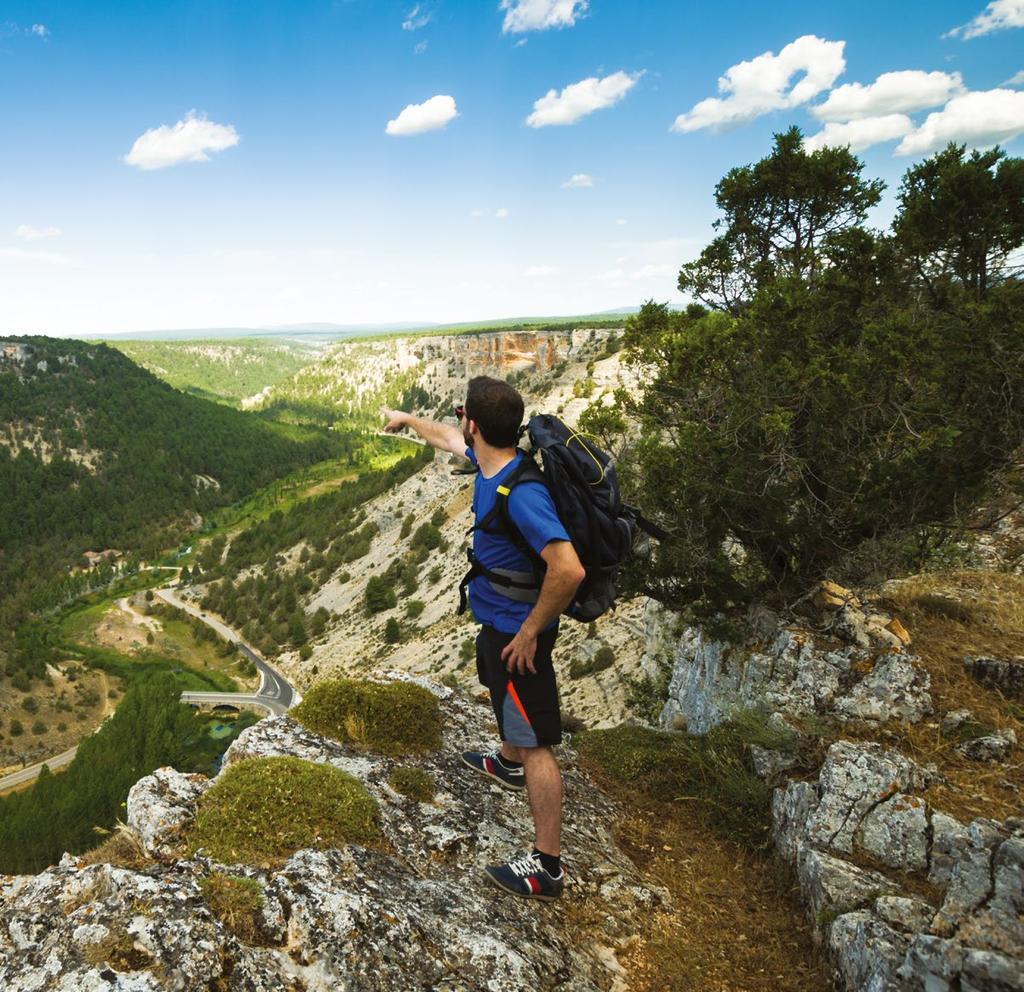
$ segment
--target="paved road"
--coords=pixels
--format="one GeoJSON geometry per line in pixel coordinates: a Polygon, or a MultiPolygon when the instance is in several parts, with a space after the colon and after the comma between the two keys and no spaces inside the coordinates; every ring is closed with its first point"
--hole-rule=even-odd
{"type": "Polygon", "coordinates": [[[261,673],[261,681],[256,695],[269,701],[273,701],[283,706],[282,713],[302,700],[300,695],[283,676],[271,667],[263,658],[241,639],[239,633],[219,619],[201,610],[192,603],[179,597],[175,591],[167,587],[154,589],[154,594],[169,604],[200,619],[224,638],[236,644],[241,652],[253,662],[261,673]]]}
{"type": "Polygon", "coordinates": [[[38,775],[43,765],[48,765],[51,771],[68,765],[74,758],[77,751],[77,745],[55,756],[29,766],[8,775],[0,779],[0,792],[22,785],[34,780],[38,775]]]}
{"type": "MultiPolygon", "coordinates": [[[[254,663],[261,673],[260,686],[254,693],[182,692],[182,702],[239,705],[257,705],[263,707],[272,715],[280,715],[301,701],[301,696],[290,683],[249,646],[243,642],[237,632],[217,618],[205,613],[191,603],[182,599],[169,587],[154,589],[154,594],[169,604],[200,619],[224,638],[235,643],[240,651],[254,663]]],[[[0,792],[31,782],[37,777],[43,765],[48,765],[51,771],[69,765],[77,751],[77,746],[57,755],[0,778],[0,792]]]]}

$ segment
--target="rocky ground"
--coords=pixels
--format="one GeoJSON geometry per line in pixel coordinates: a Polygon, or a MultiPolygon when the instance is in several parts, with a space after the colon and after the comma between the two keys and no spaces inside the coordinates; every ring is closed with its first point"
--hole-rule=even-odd
{"type": "Polygon", "coordinates": [[[178,843],[210,781],[164,769],[140,781],[129,794],[127,820],[145,852],[133,868],[68,857],[40,875],[0,879],[0,986],[11,992],[184,989],[267,990],[510,990],[527,989],[604,990],[624,988],[617,952],[631,945],[638,918],[667,906],[669,894],[646,881],[615,844],[612,831],[620,811],[567,762],[567,830],[574,838],[565,899],[550,906],[509,898],[484,882],[481,868],[529,847],[531,826],[525,798],[489,784],[458,765],[457,752],[488,738],[489,708],[432,684],[444,707],[444,748],[416,762],[435,776],[440,789],[432,803],[417,803],[396,793],[387,782],[397,761],[347,747],[312,733],[287,717],[268,719],[245,732],[227,753],[226,766],[245,758],[289,755],[339,768],[357,777],[379,804],[384,849],[302,850],[275,870],[249,865],[216,865],[200,854],[185,857],[178,843]],[[263,898],[257,926],[244,940],[210,911],[199,883],[218,870],[256,881],[263,898]],[[574,909],[583,902],[592,910],[581,924],[574,909]]]}

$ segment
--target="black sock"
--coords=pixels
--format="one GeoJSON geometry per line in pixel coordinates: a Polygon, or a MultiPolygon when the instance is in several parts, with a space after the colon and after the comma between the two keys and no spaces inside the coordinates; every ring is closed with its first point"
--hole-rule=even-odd
{"type": "Polygon", "coordinates": [[[522,763],[513,761],[504,757],[504,756],[499,753],[498,760],[501,765],[508,770],[515,770],[523,767],[522,763]]]}
{"type": "Polygon", "coordinates": [[[552,878],[557,878],[561,873],[561,869],[560,856],[554,856],[546,854],[534,848],[532,853],[539,858],[543,867],[552,878]]]}

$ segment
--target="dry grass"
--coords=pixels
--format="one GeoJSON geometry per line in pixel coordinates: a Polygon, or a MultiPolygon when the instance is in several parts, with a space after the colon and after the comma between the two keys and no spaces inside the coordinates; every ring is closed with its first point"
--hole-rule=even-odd
{"type": "Polygon", "coordinates": [[[130,869],[139,869],[153,864],[154,860],[147,854],[138,835],[124,823],[118,821],[113,830],[108,832],[106,839],[96,847],[79,856],[86,866],[103,863],[130,869]]]}
{"type": "Polygon", "coordinates": [[[957,571],[921,574],[888,586],[880,605],[896,614],[912,634],[911,650],[920,657],[922,666],[929,672],[936,713],[933,720],[909,727],[888,727],[895,744],[919,762],[936,764],[948,783],[930,788],[925,797],[937,807],[966,821],[978,816],[1018,816],[1024,796],[1024,759],[1018,749],[1007,763],[979,763],[960,756],[955,749],[958,739],[942,737],[938,721],[947,710],[970,709],[977,723],[987,730],[1013,729],[1024,747],[1024,705],[976,682],[964,671],[963,660],[967,655],[1007,657],[1024,656],[1024,577],[991,571],[957,571]]]}
{"type": "Polygon", "coordinates": [[[123,932],[111,932],[99,941],[83,950],[83,958],[94,967],[108,966],[119,972],[130,972],[148,969],[154,964],[150,954],[129,935],[123,932]]]}
{"type": "Polygon", "coordinates": [[[644,921],[639,942],[620,959],[629,972],[629,988],[641,992],[820,992],[830,987],[828,973],[814,951],[809,924],[800,911],[789,882],[774,864],[713,832],[696,804],[657,804],[638,810],[620,825],[618,843],[650,878],[670,890],[676,909],[644,921]]]}
{"type": "MultiPolygon", "coordinates": [[[[683,735],[654,735],[631,728],[590,733],[580,759],[603,789],[634,812],[618,826],[616,841],[647,877],[673,894],[674,910],[637,918],[637,942],[619,957],[628,972],[629,988],[637,992],[819,992],[830,987],[826,971],[814,951],[809,924],[800,907],[792,878],[761,848],[752,847],[752,840],[763,838],[767,810],[759,795],[745,794],[745,779],[736,776],[732,761],[712,766],[699,756],[690,772],[680,771],[689,751],[683,735]],[[650,750],[660,752],[660,767],[675,766],[666,781],[648,769],[650,750]],[[710,775],[734,786],[727,790],[699,788],[700,780],[710,775]],[[727,793],[740,812],[743,825],[723,810],[727,793]],[[676,751],[665,745],[668,740],[677,744],[676,751]]],[[[748,723],[725,729],[714,750],[720,756],[735,735],[768,733],[751,719],[748,723]]],[[[585,931],[592,922],[583,915],[572,922],[585,931]]]]}
{"type": "Polygon", "coordinates": [[[216,872],[200,880],[200,887],[211,911],[224,926],[245,942],[251,944],[260,942],[260,917],[264,903],[263,888],[257,880],[216,872]]]}

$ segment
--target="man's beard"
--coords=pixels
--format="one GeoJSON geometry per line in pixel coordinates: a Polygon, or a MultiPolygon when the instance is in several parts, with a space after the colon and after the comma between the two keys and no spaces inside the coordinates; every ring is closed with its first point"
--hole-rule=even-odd
{"type": "Polygon", "coordinates": [[[462,432],[464,440],[467,446],[471,449],[474,447],[474,440],[473,438],[466,428],[463,428],[462,432]]]}

